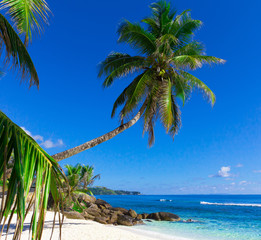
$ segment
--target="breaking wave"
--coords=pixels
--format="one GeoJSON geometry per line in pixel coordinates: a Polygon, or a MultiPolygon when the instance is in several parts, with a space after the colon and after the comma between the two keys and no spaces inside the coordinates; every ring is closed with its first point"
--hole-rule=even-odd
{"type": "Polygon", "coordinates": [[[238,203],[217,203],[207,202],[201,201],[200,204],[205,205],[214,205],[229,206],[235,206],[250,207],[261,207],[261,204],[254,204],[250,203],[252,204],[238,203]]]}

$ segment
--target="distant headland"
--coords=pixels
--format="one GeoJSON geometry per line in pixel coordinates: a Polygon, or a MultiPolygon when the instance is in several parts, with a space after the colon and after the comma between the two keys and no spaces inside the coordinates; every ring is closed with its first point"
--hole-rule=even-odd
{"type": "Polygon", "coordinates": [[[96,187],[92,187],[88,189],[95,195],[141,195],[141,193],[137,191],[131,191],[119,190],[115,190],[109,189],[105,187],[98,186],[96,187]]]}

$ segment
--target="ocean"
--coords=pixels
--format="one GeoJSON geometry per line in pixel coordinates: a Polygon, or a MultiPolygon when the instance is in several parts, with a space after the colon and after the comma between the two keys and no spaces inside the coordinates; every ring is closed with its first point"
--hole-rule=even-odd
{"type": "Polygon", "coordinates": [[[135,210],[138,213],[149,213],[162,211],[169,212],[179,215],[182,221],[178,222],[153,221],[151,222],[145,221],[145,225],[133,226],[136,228],[174,236],[198,240],[261,240],[261,195],[149,195],[127,196],[118,195],[116,196],[102,195],[104,196],[95,196],[108,202],[114,207],[122,207],[135,210]],[[182,222],[188,219],[192,219],[196,222],[182,222]]]}

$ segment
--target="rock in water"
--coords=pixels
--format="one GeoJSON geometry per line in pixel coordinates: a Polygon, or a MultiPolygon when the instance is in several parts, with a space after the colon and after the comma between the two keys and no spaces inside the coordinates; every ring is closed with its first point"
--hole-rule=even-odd
{"type": "Polygon", "coordinates": [[[160,215],[161,220],[166,221],[180,221],[180,217],[177,215],[172,213],[164,212],[159,212],[159,217],[160,215]]]}
{"type": "Polygon", "coordinates": [[[133,220],[133,224],[135,225],[139,224],[143,224],[145,223],[141,220],[136,218],[136,219],[133,220]]]}
{"type": "Polygon", "coordinates": [[[152,213],[147,216],[147,219],[151,219],[159,221],[180,221],[180,217],[177,215],[172,213],[166,212],[155,212],[157,213],[152,213]]]}
{"type": "Polygon", "coordinates": [[[161,219],[158,212],[154,213],[152,213],[147,216],[147,219],[151,219],[155,220],[160,221],[161,219]]]}

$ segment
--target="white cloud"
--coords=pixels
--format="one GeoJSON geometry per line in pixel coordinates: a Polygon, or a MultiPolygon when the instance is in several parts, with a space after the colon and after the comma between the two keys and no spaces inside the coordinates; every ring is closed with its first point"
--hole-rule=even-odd
{"type": "Polygon", "coordinates": [[[223,166],[218,172],[218,173],[214,175],[210,175],[209,177],[220,177],[227,178],[232,176],[230,172],[231,170],[230,166],[223,166]]]}
{"type": "Polygon", "coordinates": [[[232,175],[229,173],[231,169],[229,166],[227,167],[224,166],[220,168],[222,169],[218,171],[218,176],[223,177],[229,177],[232,175]]]}
{"type": "Polygon", "coordinates": [[[56,143],[51,140],[45,140],[45,142],[43,136],[39,135],[32,135],[32,133],[24,127],[21,127],[24,131],[36,141],[40,142],[39,144],[44,147],[47,148],[51,148],[60,147],[64,145],[63,141],[62,139],[58,139],[58,141],[56,143]]]}
{"type": "Polygon", "coordinates": [[[243,165],[239,163],[239,164],[236,165],[237,168],[239,168],[243,167],[243,165]]]}
{"type": "Polygon", "coordinates": [[[257,173],[261,173],[261,170],[255,170],[252,172],[257,173]]]}
{"type": "Polygon", "coordinates": [[[59,139],[58,140],[56,143],[51,140],[47,140],[41,143],[40,145],[46,148],[51,148],[60,147],[64,145],[63,140],[59,139]]]}
{"type": "Polygon", "coordinates": [[[249,183],[246,181],[241,181],[240,180],[239,185],[247,185],[249,183]]]}

